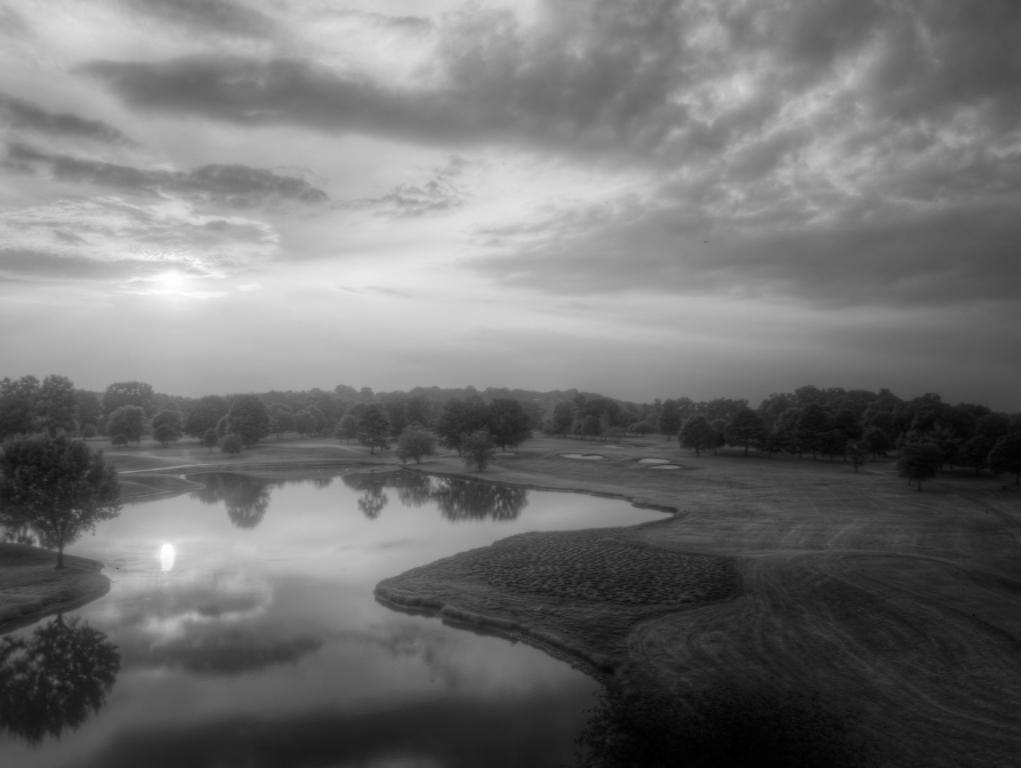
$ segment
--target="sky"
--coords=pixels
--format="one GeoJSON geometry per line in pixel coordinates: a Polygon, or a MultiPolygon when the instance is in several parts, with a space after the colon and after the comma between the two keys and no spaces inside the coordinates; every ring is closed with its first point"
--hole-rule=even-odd
{"type": "Polygon", "coordinates": [[[0,0],[0,376],[63,374],[85,389],[136,378],[170,394],[187,395],[351,385],[385,391],[431,385],[585,390],[642,402],[659,397],[762,397],[808,384],[923,394],[1021,411],[1021,3],[906,0],[515,0],[465,3],[436,0],[0,0]]]}

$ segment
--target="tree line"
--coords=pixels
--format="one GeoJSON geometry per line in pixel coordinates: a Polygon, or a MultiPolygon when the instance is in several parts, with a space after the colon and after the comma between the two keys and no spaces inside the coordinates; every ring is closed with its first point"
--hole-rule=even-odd
{"type": "Polygon", "coordinates": [[[637,403],[571,390],[542,393],[524,390],[415,388],[407,392],[384,392],[338,384],[333,390],[279,391],[251,394],[186,398],[156,393],[148,382],[116,382],[101,393],[79,390],[65,377],[51,374],[40,381],[32,376],[0,380],[0,438],[29,434],[106,435],[116,444],[136,442],[148,434],[165,445],[187,436],[234,453],[274,435],[322,436],[357,442],[374,452],[395,446],[401,459],[418,461],[441,445],[483,465],[496,447],[511,449],[534,432],[591,439],[660,433],[699,454],[731,445],[747,453],[794,455],[859,463],[895,451],[919,454],[937,469],[953,467],[1019,475],[1018,448],[1021,414],[1006,414],[975,403],[946,404],[935,392],[904,400],[885,388],[878,391],[804,386],[793,391],[771,394],[754,408],[745,399],[717,398],[698,402],[686,397],[637,403]]]}

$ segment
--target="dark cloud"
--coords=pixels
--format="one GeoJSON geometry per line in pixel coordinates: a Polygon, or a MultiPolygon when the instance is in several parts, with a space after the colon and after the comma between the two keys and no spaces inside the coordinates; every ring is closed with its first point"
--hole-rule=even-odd
{"type": "Polygon", "coordinates": [[[119,0],[127,8],[184,26],[190,31],[202,34],[211,33],[233,36],[257,38],[272,37],[279,27],[272,18],[246,5],[228,0],[119,0]]]}
{"type": "Polygon", "coordinates": [[[479,231],[479,241],[503,253],[479,261],[476,268],[502,284],[514,284],[555,293],[612,293],[624,290],[647,290],[686,294],[713,293],[799,299],[827,306],[868,305],[949,305],[986,300],[1013,302],[1021,279],[1021,261],[1017,257],[1017,245],[1021,240],[1021,220],[1012,201],[1005,199],[1000,202],[881,216],[869,215],[811,226],[758,228],[751,232],[720,230],[675,208],[598,207],[571,212],[543,223],[479,231]]]}
{"type": "Polygon", "coordinates": [[[39,131],[58,136],[83,138],[124,145],[135,144],[129,138],[116,128],[102,121],[91,120],[69,113],[56,113],[48,111],[36,104],[0,92],[0,123],[16,129],[28,129],[32,131],[39,131]]]}
{"type": "Polygon", "coordinates": [[[315,204],[327,201],[327,194],[303,179],[242,165],[206,165],[188,172],[180,172],[152,169],[145,170],[123,165],[48,153],[22,144],[13,144],[8,148],[7,161],[9,167],[20,170],[44,169],[59,180],[100,185],[138,193],[158,194],[162,192],[199,196],[214,202],[236,208],[244,208],[287,201],[315,204]]]}

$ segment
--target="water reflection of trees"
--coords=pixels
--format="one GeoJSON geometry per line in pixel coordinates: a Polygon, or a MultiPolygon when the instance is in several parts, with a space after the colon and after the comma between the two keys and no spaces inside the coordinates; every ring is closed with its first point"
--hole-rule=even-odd
{"type": "Polygon", "coordinates": [[[377,473],[373,472],[365,474],[342,475],[343,482],[351,488],[363,492],[357,502],[358,508],[368,519],[373,520],[377,518],[390,500],[384,491],[389,473],[377,473]]]}
{"type": "Polygon", "coordinates": [[[347,486],[363,493],[358,502],[359,509],[371,519],[376,518],[389,501],[384,489],[395,489],[401,504],[418,507],[430,502],[436,503],[444,517],[453,522],[490,519],[504,521],[515,520],[528,503],[528,493],[526,489],[480,481],[451,478],[439,478],[416,472],[399,471],[395,472],[351,474],[342,477],[347,486]]]}
{"type": "Polygon", "coordinates": [[[29,634],[0,638],[0,727],[32,744],[38,744],[47,736],[59,737],[66,728],[75,729],[101,709],[120,669],[120,653],[104,633],[90,627],[75,616],[68,619],[59,616],[29,634]]]}
{"type": "Polygon", "coordinates": [[[204,486],[193,494],[198,499],[209,504],[224,502],[230,520],[236,527],[250,529],[257,527],[265,516],[271,497],[272,487],[278,483],[248,475],[229,473],[207,473],[198,478],[204,486]]]}

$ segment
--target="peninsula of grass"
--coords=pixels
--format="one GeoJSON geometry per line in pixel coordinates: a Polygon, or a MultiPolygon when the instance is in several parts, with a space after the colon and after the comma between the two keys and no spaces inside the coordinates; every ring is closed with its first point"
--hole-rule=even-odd
{"type": "MultiPolygon", "coordinates": [[[[397,610],[431,614],[456,625],[537,645],[598,677],[623,706],[605,714],[598,738],[607,739],[624,711],[631,727],[653,729],[672,751],[700,744],[711,757],[721,743],[746,743],[803,765],[1001,766],[1011,764],[1021,752],[1021,493],[990,477],[942,474],[918,492],[897,476],[892,461],[866,464],[860,473],[839,462],[725,455],[696,457],[663,440],[620,441],[597,462],[563,458],[579,451],[576,440],[537,438],[494,460],[482,475],[469,471],[454,453],[428,458],[413,468],[429,473],[470,476],[527,487],[618,497],[673,513],[651,523],[614,529],[523,534],[393,576],[377,585],[377,598],[397,610]],[[669,460],[679,471],[657,473],[638,460],[652,456],[669,460]]],[[[126,502],[195,490],[197,473],[229,470],[283,479],[401,464],[389,452],[374,456],[359,446],[324,440],[268,441],[233,457],[189,443],[104,448],[118,468],[126,502]]],[[[13,616],[10,585],[17,565],[0,560],[0,616],[13,616]]],[[[37,561],[39,584],[53,572],[51,554],[37,561]]],[[[692,752],[690,764],[725,764],[708,756],[700,763],[692,752]]],[[[32,572],[25,570],[23,585],[34,585],[32,572]]]]}

